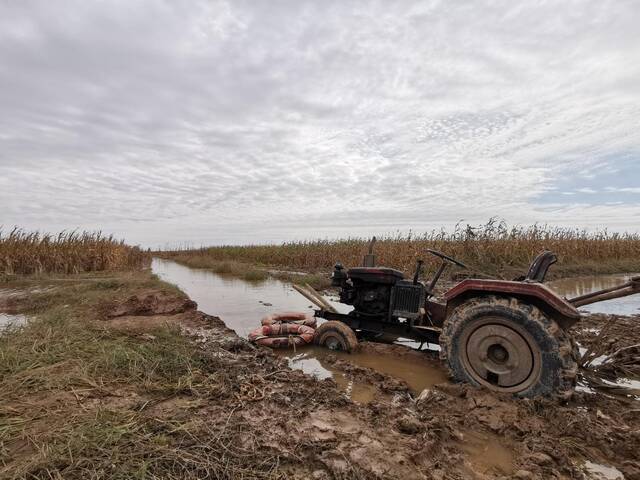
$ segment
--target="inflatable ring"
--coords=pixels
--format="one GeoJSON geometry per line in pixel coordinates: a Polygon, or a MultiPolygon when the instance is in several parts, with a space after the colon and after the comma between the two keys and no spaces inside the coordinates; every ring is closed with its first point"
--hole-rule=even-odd
{"type": "Polygon", "coordinates": [[[276,348],[283,348],[291,346],[301,346],[313,342],[315,331],[312,327],[293,323],[278,323],[270,325],[264,325],[252,331],[248,337],[250,342],[260,345],[276,348]]]}
{"type": "Polygon", "coordinates": [[[261,319],[261,325],[271,325],[281,323],[304,325],[314,328],[316,327],[316,318],[310,314],[299,312],[282,312],[280,313],[274,313],[266,316],[261,319]]]}

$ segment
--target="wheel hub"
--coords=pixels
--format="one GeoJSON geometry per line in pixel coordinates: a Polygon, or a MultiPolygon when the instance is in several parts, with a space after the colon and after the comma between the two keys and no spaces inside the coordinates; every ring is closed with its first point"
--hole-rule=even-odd
{"type": "Polygon", "coordinates": [[[335,336],[327,336],[326,340],[325,341],[325,345],[328,349],[333,350],[344,350],[343,344],[340,338],[339,338],[335,336]]]}
{"type": "Polygon", "coordinates": [[[508,326],[500,324],[485,324],[474,330],[468,337],[466,345],[466,355],[471,369],[470,373],[481,383],[499,389],[508,389],[519,385],[528,380],[534,372],[534,356],[529,344],[521,334],[508,326]]]}

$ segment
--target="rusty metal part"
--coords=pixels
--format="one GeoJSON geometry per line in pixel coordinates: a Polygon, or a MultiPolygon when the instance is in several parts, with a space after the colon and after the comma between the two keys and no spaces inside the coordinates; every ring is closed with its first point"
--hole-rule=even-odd
{"type": "Polygon", "coordinates": [[[373,249],[376,242],[376,237],[374,236],[369,243],[368,252],[364,257],[363,260],[363,267],[374,267],[376,262],[376,258],[374,252],[373,254],[373,249]]]}
{"type": "Polygon", "coordinates": [[[436,326],[441,327],[446,319],[447,313],[447,309],[446,305],[441,303],[430,300],[427,300],[425,304],[426,306],[426,311],[428,315],[424,316],[425,322],[432,326],[436,326]]]}
{"type": "Polygon", "coordinates": [[[323,298],[321,294],[314,289],[308,284],[305,284],[305,288],[295,284],[294,283],[293,288],[306,298],[319,307],[323,310],[329,311],[337,314],[337,310],[327,301],[323,298]]]}
{"type": "Polygon", "coordinates": [[[567,301],[576,307],[578,307],[603,301],[627,296],[640,293],[640,275],[632,278],[627,282],[620,285],[597,291],[569,299],[567,301]]]}
{"type": "Polygon", "coordinates": [[[462,268],[468,268],[467,266],[453,258],[442,253],[438,251],[430,249],[426,249],[426,251],[439,258],[442,259],[442,262],[429,285],[425,288],[429,296],[432,296],[436,285],[442,275],[446,269],[448,265],[448,263],[452,263],[462,268]]]}
{"type": "Polygon", "coordinates": [[[543,284],[513,281],[486,279],[466,279],[447,291],[444,296],[447,301],[448,306],[454,306],[470,296],[480,294],[500,294],[528,299],[536,301],[540,307],[549,312],[565,329],[576,323],[580,318],[580,314],[574,305],[562,298],[555,292],[543,284]]]}
{"type": "Polygon", "coordinates": [[[467,371],[477,382],[490,389],[503,392],[513,392],[525,390],[538,379],[542,367],[540,351],[535,341],[527,331],[512,322],[507,322],[499,317],[486,317],[462,335],[461,344],[465,346],[461,359],[467,371]]]}

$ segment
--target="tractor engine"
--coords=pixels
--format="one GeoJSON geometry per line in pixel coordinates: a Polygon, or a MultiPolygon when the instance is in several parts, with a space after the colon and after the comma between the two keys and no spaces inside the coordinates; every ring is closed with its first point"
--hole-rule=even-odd
{"type": "Polygon", "coordinates": [[[349,269],[346,273],[342,264],[336,264],[332,277],[332,285],[340,288],[340,302],[355,306],[354,313],[360,316],[376,317],[384,321],[396,321],[398,317],[411,318],[417,317],[424,302],[425,295],[424,286],[419,283],[415,284],[405,280],[402,272],[389,268],[364,267],[349,269]]]}

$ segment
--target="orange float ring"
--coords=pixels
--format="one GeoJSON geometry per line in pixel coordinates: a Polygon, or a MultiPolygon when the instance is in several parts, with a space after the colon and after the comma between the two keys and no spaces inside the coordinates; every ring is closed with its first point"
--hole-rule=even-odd
{"type": "Polygon", "coordinates": [[[292,323],[276,323],[271,325],[262,325],[251,332],[248,336],[249,341],[256,344],[276,348],[283,348],[291,346],[301,346],[312,342],[316,331],[311,326],[292,323]]]}
{"type": "Polygon", "coordinates": [[[283,323],[303,325],[315,328],[317,323],[316,318],[310,314],[299,312],[283,312],[279,313],[274,313],[266,316],[261,319],[261,325],[265,326],[268,325],[273,325],[279,323],[283,323]]]}

